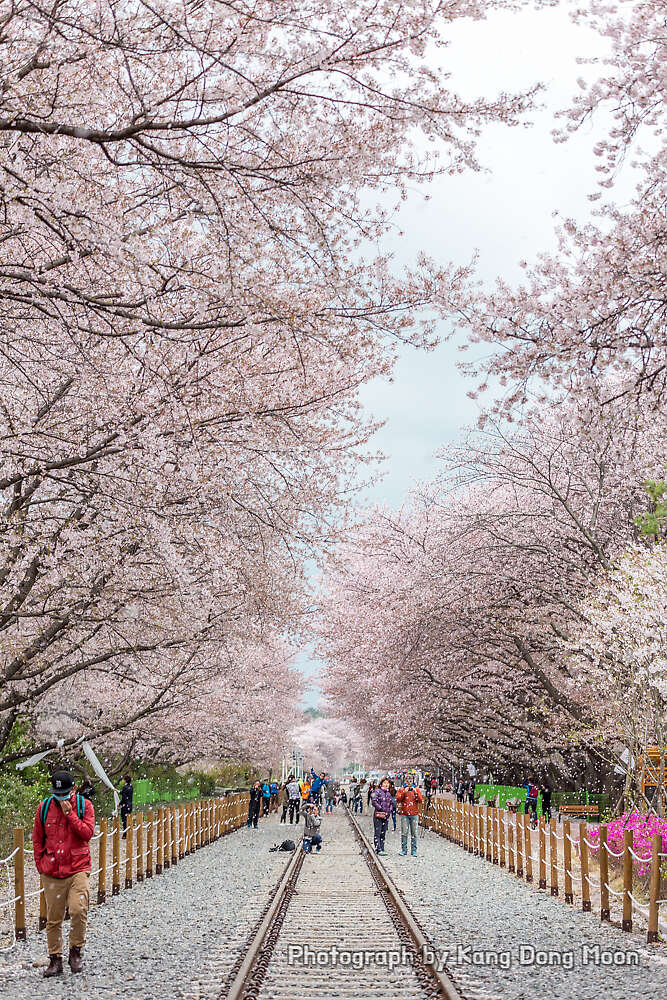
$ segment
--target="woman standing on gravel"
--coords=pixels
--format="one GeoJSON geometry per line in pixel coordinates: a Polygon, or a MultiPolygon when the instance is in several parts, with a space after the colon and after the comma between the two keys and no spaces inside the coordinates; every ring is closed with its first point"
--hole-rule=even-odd
{"type": "Polygon", "coordinates": [[[374,809],[374,838],[376,853],[380,856],[386,856],[385,845],[385,838],[390,814],[392,807],[392,798],[389,789],[389,778],[383,778],[379,786],[372,796],[372,802],[374,809]]]}

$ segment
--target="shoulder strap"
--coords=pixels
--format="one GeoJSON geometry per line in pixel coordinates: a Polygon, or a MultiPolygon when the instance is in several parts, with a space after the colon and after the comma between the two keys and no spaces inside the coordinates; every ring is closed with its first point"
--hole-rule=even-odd
{"type": "Polygon", "coordinates": [[[85,800],[82,795],[77,793],[76,799],[77,811],[78,818],[82,820],[85,816],[85,800]]]}
{"type": "Polygon", "coordinates": [[[44,832],[46,818],[48,811],[50,805],[53,800],[54,796],[51,795],[46,798],[42,802],[40,809],[40,820],[44,832]]]}

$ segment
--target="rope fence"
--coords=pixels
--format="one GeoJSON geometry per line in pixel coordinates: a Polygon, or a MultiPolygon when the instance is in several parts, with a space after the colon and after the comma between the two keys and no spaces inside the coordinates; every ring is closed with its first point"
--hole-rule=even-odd
{"type": "MultiPolygon", "coordinates": [[[[109,886],[113,897],[121,892],[121,883],[125,889],[165,873],[189,855],[246,824],[249,798],[247,793],[236,792],[212,799],[204,799],[150,810],[145,817],[143,813],[128,814],[124,852],[122,848],[123,833],[120,816],[99,820],[99,831],[90,840],[92,865],[91,878],[97,877],[96,905],[104,905],[107,901],[109,886]]],[[[39,895],[39,930],[46,928],[46,905],[40,877],[40,889],[26,891],[25,857],[34,853],[32,848],[26,846],[24,828],[14,828],[14,850],[6,858],[0,859],[0,871],[4,870],[7,881],[7,899],[0,899],[0,913],[12,913],[9,944],[0,951],[9,951],[19,941],[25,941],[27,937],[26,901],[39,895]]]]}
{"type": "Polygon", "coordinates": [[[427,810],[423,805],[420,814],[420,825],[435,832],[473,854],[501,867],[530,883],[536,871],[540,889],[550,889],[551,896],[558,897],[561,889],[560,872],[565,902],[574,905],[574,885],[579,882],[582,912],[592,912],[591,886],[600,889],[600,921],[610,921],[610,896],[620,898],[622,906],[621,928],[629,933],[633,927],[633,910],[648,920],[647,943],[658,942],[660,931],[667,932],[667,923],[661,919],[660,905],[667,901],[661,894],[661,860],[666,857],[660,833],[651,838],[651,856],[642,857],[633,850],[633,830],[624,831],[624,850],[616,854],[607,844],[607,824],[599,826],[599,844],[592,843],[587,836],[587,823],[581,822],[579,841],[571,836],[570,820],[563,820],[563,836],[557,834],[556,818],[551,818],[548,825],[541,816],[537,828],[531,828],[529,815],[510,812],[500,808],[462,803],[437,797],[427,810]],[[638,902],[633,893],[633,858],[650,866],[649,895],[648,906],[638,902]],[[609,858],[619,859],[622,865],[623,887],[619,892],[610,887],[609,858]],[[589,877],[590,849],[598,850],[599,883],[589,877]],[[580,870],[578,876],[572,862],[572,847],[579,853],[580,870]]]}

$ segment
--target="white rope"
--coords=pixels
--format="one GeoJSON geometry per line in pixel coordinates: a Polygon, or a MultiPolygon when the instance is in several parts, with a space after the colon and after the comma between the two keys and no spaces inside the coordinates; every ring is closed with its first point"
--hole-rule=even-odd
{"type": "Polygon", "coordinates": [[[624,896],[624,892],[623,891],[619,892],[614,891],[610,886],[608,883],[604,883],[605,887],[612,895],[620,898],[624,896]]]}
{"type": "Polygon", "coordinates": [[[632,847],[628,847],[629,851],[638,861],[649,861],[651,860],[651,856],[645,857],[640,856],[636,854],[632,847]]]}
{"type": "Polygon", "coordinates": [[[0,859],[0,864],[5,864],[6,866],[10,860],[17,854],[20,848],[16,847],[12,853],[5,858],[0,859]]]}
{"type": "Polygon", "coordinates": [[[43,889],[41,886],[40,889],[26,893],[24,897],[26,900],[33,897],[38,896],[39,896],[43,893],[43,889]]]}
{"type": "Polygon", "coordinates": [[[611,850],[607,844],[605,844],[605,848],[608,854],[614,857],[620,858],[624,856],[624,851],[620,852],[621,853],[616,853],[611,850]]]}
{"type": "Polygon", "coordinates": [[[584,875],[584,877],[590,886],[593,886],[597,888],[601,888],[601,883],[594,880],[591,880],[589,876],[584,875]]]}
{"type": "Polygon", "coordinates": [[[22,898],[20,895],[0,902],[0,907],[8,906],[12,905],[22,898]]]}

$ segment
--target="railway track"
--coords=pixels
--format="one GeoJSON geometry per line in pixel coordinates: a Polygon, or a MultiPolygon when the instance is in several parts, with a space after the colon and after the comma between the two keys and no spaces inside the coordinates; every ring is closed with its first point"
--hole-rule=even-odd
{"type": "Polygon", "coordinates": [[[221,1000],[317,1000],[359,1000],[366,997],[382,1000],[416,1000],[439,997],[449,1000],[463,1000],[450,978],[429,962],[430,945],[406,903],[375,854],[362,829],[347,810],[327,816],[323,823],[324,845],[321,853],[305,854],[300,848],[292,855],[273,896],[249,940],[245,954],[239,960],[220,995],[221,1000]]]}

